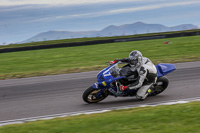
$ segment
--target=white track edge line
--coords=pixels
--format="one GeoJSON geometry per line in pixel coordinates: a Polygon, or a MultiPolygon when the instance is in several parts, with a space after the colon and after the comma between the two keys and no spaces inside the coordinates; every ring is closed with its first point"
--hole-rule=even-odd
{"type": "Polygon", "coordinates": [[[33,117],[18,119],[4,121],[0,121],[0,126],[8,125],[12,124],[16,124],[28,122],[40,120],[46,120],[56,118],[71,116],[79,115],[84,114],[89,114],[102,113],[114,110],[127,109],[141,107],[153,106],[166,105],[181,104],[190,102],[195,101],[200,101],[200,97],[194,97],[196,98],[191,98],[183,99],[173,100],[157,102],[142,104],[144,105],[139,104],[135,105],[131,105],[125,106],[115,107],[100,109],[90,110],[75,112],[66,113],[58,114],[49,115],[43,116],[33,117]]]}

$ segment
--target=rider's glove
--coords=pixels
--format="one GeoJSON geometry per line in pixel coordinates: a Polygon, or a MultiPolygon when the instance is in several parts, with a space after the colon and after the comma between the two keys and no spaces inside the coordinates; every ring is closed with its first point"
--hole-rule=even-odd
{"type": "Polygon", "coordinates": [[[127,86],[120,85],[120,89],[121,91],[128,90],[130,88],[127,86]]]}
{"type": "Polygon", "coordinates": [[[118,62],[117,58],[116,60],[112,61],[110,61],[110,64],[114,64],[118,62]]]}

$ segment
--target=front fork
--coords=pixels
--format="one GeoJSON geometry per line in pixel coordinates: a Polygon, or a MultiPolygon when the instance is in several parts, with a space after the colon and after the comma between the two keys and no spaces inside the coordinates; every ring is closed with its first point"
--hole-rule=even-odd
{"type": "Polygon", "coordinates": [[[107,88],[103,88],[101,89],[100,90],[96,95],[96,98],[98,98],[105,92],[107,88]]]}

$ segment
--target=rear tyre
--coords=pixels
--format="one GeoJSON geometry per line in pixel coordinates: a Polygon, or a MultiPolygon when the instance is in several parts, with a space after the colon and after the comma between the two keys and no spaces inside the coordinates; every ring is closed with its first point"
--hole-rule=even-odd
{"type": "Polygon", "coordinates": [[[156,84],[155,83],[151,89],[151,94],[150,92],[149,96],[155,96],[161,93],[168,87],[169,81],[167,78],[168,77],[163,76],[163,77],[158,78],[156,84]]]}
{"type": "Polygon", "coordinates": [[[82,96],[83,100],[87,103],[96,103],[101,101],[107,97],[109,93],[107,89],[105,89],[105,91],[98,97],[96,97],[97,95],[101,90],[99,89],[94,89],[92,86],[87,89],[85,91],[82,96]]]}

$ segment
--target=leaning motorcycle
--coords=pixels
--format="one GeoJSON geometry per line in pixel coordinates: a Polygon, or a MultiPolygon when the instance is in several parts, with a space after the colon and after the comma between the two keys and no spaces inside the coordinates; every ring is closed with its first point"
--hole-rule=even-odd
{"type": "MultiPolygon", "coordinates": [[[[136,94],[137,90],[134,90],[120,91],[120,87],[119,89],[120,84],[127,85],[131,83],[129,82],[133,82],[136,81],[137,77],[137,73],[133,74],[131,77],[127,77],[127,73],[129,73],[128,68],[127,66],[123,66],[122,68],[119,67],[119,63],[115,63],[115,64],[109,66],[101,71],[97,74],[97,82],[92,85],[92,86],[85,90],[82,96],[83,100],[87,103],[96,103],[101,101],[107,97],[109,95],[117,97],[121,97],[136,96],[136,94]]],[[[155,66],[157,70],[157,82],[149,89],[147,93],[149,93],[148,96],[155,96],[159,94],[164,91],[167,87],[169,83],[168,79],[165,75],[175,70],[176,70],[176,68],[174,64],[167,64],[162,63],[155,65],[155,66]]]]}

